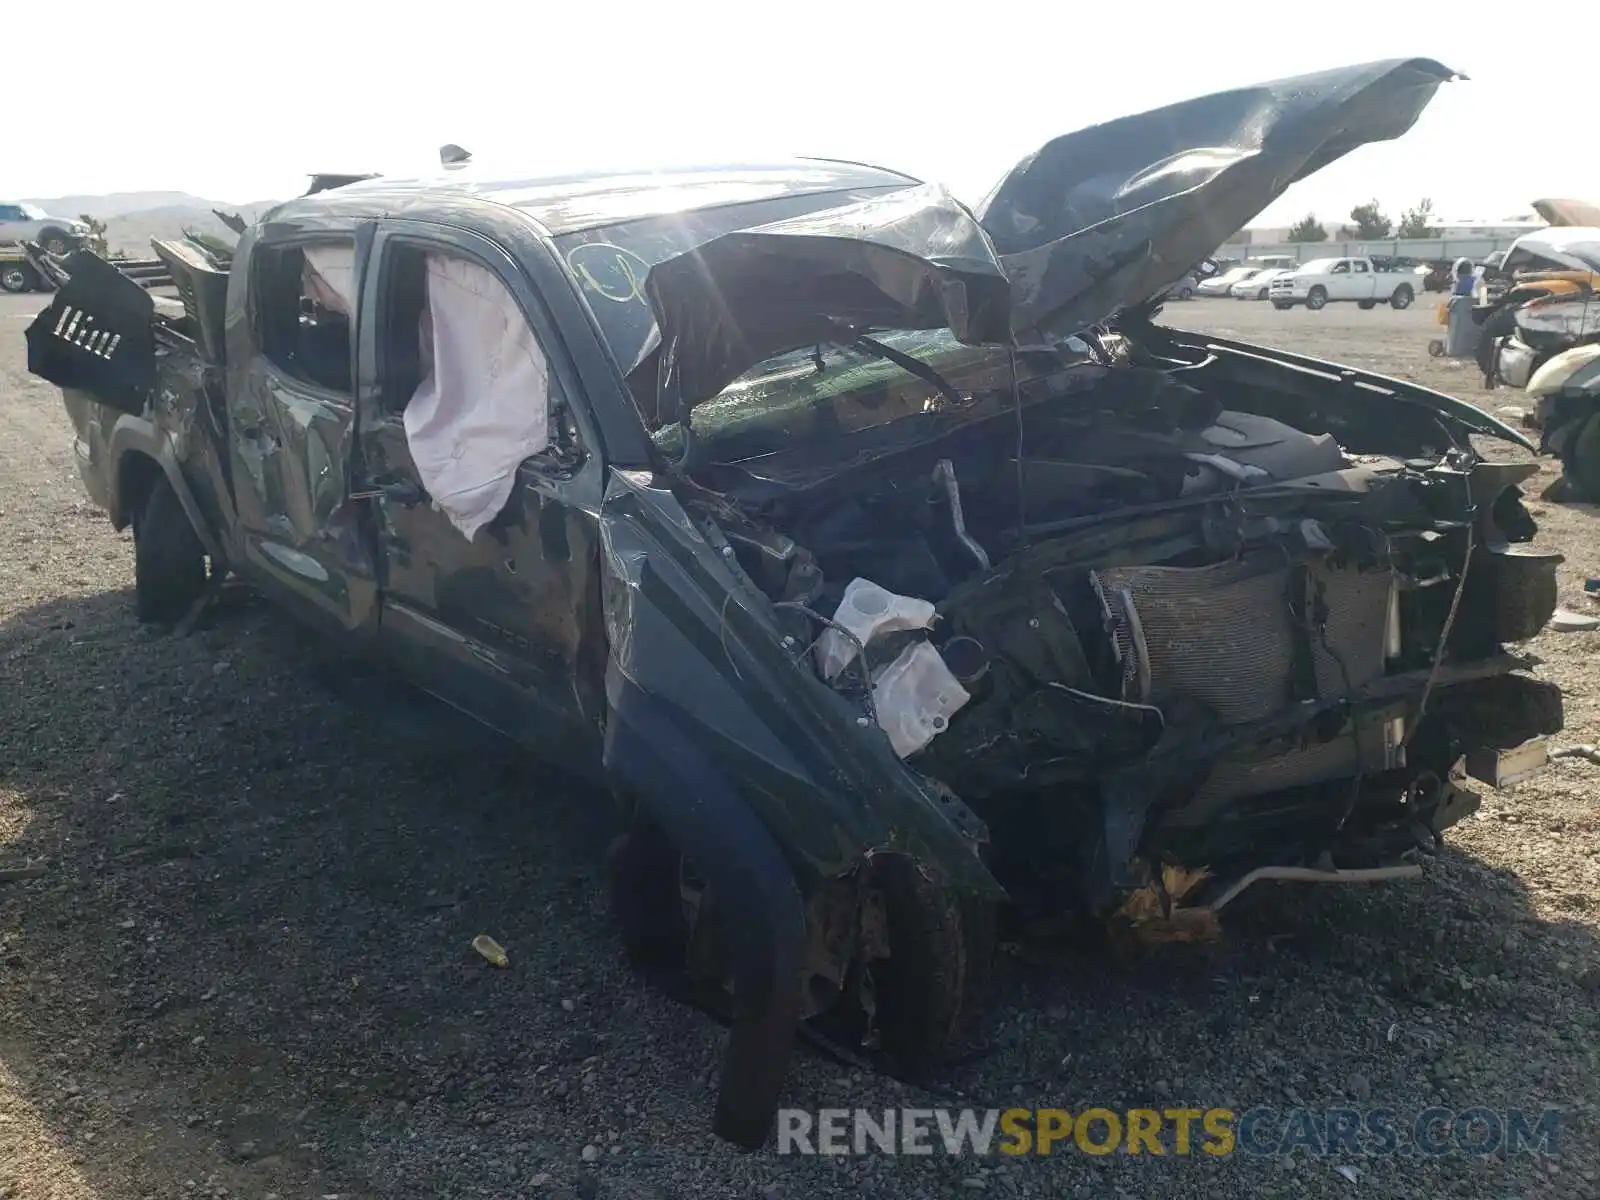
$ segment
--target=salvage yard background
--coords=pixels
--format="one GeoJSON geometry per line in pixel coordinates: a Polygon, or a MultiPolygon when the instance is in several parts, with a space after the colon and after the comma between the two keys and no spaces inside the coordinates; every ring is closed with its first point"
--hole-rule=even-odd
{"type": "MultiPolygon", "coordinates": [[[[976,1104],[1141,1107],[1351,1106],[1566,1109],[1560,1161],[1083,1157],[1001,1163],[925,1159],[796,1160],[734,1152],[707,1133],[723,1030],[632,977],[608,922],[598,862],[608,830],[604,798],[567,789],[514,753],[394,692],[263,605],[236,598],[187,640],[151,635],[132,620],[132,544],[83,499],[57,392],[26,374],[22,331],[44,297],[0,297],[0,1200],[163,1197],[422,1197],[803,1198],[829,1196],[1600,1196],[1600,950],[1600,767],[1576,758],[1484,803],[1416,883],[1367,890],[1261,885],[1230,907],[1222,946],[1172,949],[1122,968],[1063,946],[1007,947],[983,1050],[944,1080],[976,1104]],[[490,971],[467,947],[483,931],[507,946],[513,969],[490,971]]],[[[1433,309],[1275,313],[1268,305],[1219,300],[1169,306],[1167,320],[1418,380],[1495,410],[1520,394],[1480,391],[1475,368],[1427,359],[1433,309]]],[[[1566,693],[1566,744],[1600,741],[1600,633],[1545,633],[1530,645],[1566,693]]],[[[1600,573],[1597,511],[1536,498],[1558,473],[1547,463],[1528,491],[1544,545],[1563,551],[1562,604],[1589,612],[1582,580],[1600,573]]],[[[787,1103],[808,1108],[950,1103],[801,1053],[788,1081],[787,1103]]]]}

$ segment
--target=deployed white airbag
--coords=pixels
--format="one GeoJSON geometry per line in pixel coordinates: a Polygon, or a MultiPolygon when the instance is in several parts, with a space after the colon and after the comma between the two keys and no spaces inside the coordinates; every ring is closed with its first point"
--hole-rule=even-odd
{"type": "Polygon", "coordinates": [[[423,486],[446,517],[469,540],[504,508],[513,488],[519,463],[547,447],[549,434],[549,365],[513,296],[492,272],[466,259],[430,254],[427,259],[428,304],[421,320],[422,357],[427,373],[403,413],[407,442],[423,486]]]}
{"type": "Polygon", "coordinates": [[[306,247],[303,253],[302,279],[306,294],[325,307],[348,317],[353,316],[355,309],[354,247],[345,245],[316,245],[306,247]]]}

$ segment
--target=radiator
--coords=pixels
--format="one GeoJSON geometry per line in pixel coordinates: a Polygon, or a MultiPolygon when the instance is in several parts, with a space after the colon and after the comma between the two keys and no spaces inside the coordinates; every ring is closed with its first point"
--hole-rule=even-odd
{"type": "Polygon", "coordinates": [[[1261,552],[1236,560],[1195,568],[1149,566],[1108,568],[1091,576],[1106,611],[1122,666],[1123,699],[1166,707],[1200,704],[1224,724],[1243,724],[1267,718],[1290,704],[1297,647],[1305,635],[1291,605],[1302,602],[1291,591],[1306,590],[1322,627],[1310,633],[1310,657],[1319,698],[1334,699],[1365,686],[1384,672],[1386,623],[1393,580],[1389,570],[1359,571],[1350,566],[1331,567],[1325,559],[1306,559],[1310,583],[1282,553],[1261,552]]]}

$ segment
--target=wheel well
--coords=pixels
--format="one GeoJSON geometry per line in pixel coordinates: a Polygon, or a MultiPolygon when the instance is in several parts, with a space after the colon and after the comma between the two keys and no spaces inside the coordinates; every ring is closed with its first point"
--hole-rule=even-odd
{"type": "Polygon", "coordinates": [[[158,479],[162,478],[163,470],[155,458],[138,451],[127,451],[121,458],[117,475],[117,519],[114,526],[119,530],[126,528],[143,508],[158,479]]]}

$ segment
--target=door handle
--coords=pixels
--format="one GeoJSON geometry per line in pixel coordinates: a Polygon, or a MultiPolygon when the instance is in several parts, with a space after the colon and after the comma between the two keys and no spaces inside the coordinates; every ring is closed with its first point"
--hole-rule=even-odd
{"type": "Polygon", "coordinates": [[[350,493],[351,500],[376,499],[384,503],[394,503],[407,508],[414,507],[428,501],[429,497],[426,491],[418,484],[409,480],[395,480],[376,483],[374,487],[350,493]]]}

